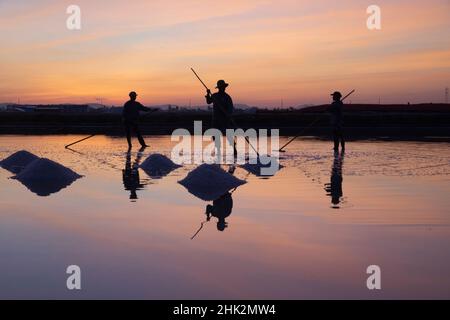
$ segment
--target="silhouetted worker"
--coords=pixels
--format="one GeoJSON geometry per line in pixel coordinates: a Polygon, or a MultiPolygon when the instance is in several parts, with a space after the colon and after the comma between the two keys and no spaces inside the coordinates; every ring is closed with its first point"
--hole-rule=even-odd
{"type": "Polygon", "coordinates": [[[227,191],[227,193],[223,195],[219,198],[213,201],[213,205],[207,205],[206,208],[207,221],[211,220],[211,216],[218,218],[217,227],[218,231],[224,231],[228,225],[225,219],[232,214],[233,202],[231,193],[227,191]]]}
{"type": "Polygon", "coordinates": [[[339,142],[341,145],[342,151],[345,151],[345,143],[342,130],[343,120],[342,122],[343,103],[341,100],[342,96],[341,93],[337,91],[331,94],[333,101],[330,107],[329,106],[329,111],[331,115],[331,125],[333,128],[334,152],[339,152],[339,142]]]}
{"type": "Polygon", "coordinates": [[[131,164],[131,152],[127,152],[126,159],[125,167],[122,171],[123,184],[125,189],[126,190],[130,191],[130,195],[129,199],[134,200],[138,199],[136,191],[143,189],[145,185],[140,183],[139,169],[138,171],[140,161],[142,157],[142,152],[144,148],[141,148],[137,155],[137,156],[133,164],[131,164]]]}
{"type": "Polygon", "coordinates": [[[213,108],[212,127],[223,131],[228,128],[233,128],[231,121],[231,117],[233,113],[234,109],[232,98],[225,92],[226,88],[230,85],[223,80],[219,80],[216,87],[219,91],[211,95],[211,90],[207,90],[206,100],[207,104],[213,104],[213,108]]]}
{"type": "Polygon", "coordinates": [[[325,191],[327,192],[327,196],[331,196],[331,202],[333,206],[332,208],[339,209],[339,204],[343,195],[343,190],[342,185],[343,181],[342,172],[344,157],[343,152],[340,157],[338,153],[335,153],[335,155],[331,172],[330,183],[325,184],[325,191]]]}
{"type": "Polygon", "coordinates": [[[148,147],[145,142],[141,134],[138,123],[139,117],[139,111],[144,111],[148,112],[151,111],[155,111],[158,109],[154,109],[143,106],[142,104],[136,101],[137,96],[136,92],[133,91],[129,93],[130,100],[125,103],[122,114],[124,124],[127,138],[128,145],[129,151],[132,147],[131,138],[131,131],[134,130],[140,143],[142,148],[148,147]]]}
{"type": "MultiPolygon", "coordinates": [[[[223,80],[218,80],[216,88],[219,91],[211,95],[211,92],[208,88],[206,97],[205,95],[207,104],[213,104],[212,128],[220,130],[222,134],[226,134],[226,129],[234,128],[232,121],[232,116],[234,109],[232,98],[224,91],[230,85],[223,80]]],[[[237,154],[235,141],[228,139],[229,143],[234,146],[234,150],[235,154],[237,154]]],[[[216,146],[220,149],[220,142],[216,142],[216,146]]]]}

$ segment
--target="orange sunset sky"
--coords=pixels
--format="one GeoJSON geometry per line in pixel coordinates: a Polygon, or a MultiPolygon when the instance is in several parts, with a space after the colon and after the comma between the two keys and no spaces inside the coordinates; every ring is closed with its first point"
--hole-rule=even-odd
{"type": "Polygon", "coordinates": [[[450,85],[450,0],[407,1],[383,0],[304,1],[300,0],[238,0],[216,1],[191,0],[175,1],[168,0],[98,1],[0,0],[0,102],[43,103],[78,103],[97,102],[95,98],[103,98],[103,103],[119,105],[125,101],[130,90],[138,91],[140,101],[146,104],[204,104],[204,90],[188,68],[194,67],[209,86],[214,87],[215,81],[222,78],[230,83],[229,91],[235,102],[261,106],[279,106],[282,98],[285,106],[329,102],[329,92],[336,90],[346,92],[356,88],[358,93],[351,97],[351,102],[384,103],[397,103],[444,102],[444,88],[450,85]],[[381,7],[382,30],[372,32],[366,28],[367,8],[372,3],[381,7]],[[81,30],[66,29],[67,6],[75,4],[81,7],[81,30]]]}

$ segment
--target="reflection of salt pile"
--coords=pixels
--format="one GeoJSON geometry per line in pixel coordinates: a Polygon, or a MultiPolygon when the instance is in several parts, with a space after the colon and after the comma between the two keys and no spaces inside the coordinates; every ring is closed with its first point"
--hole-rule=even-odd
{"type": "Polygon", "coordinates": [[[151,154],[140,166],[150,177],[155,178],[160,178],[168,174],[172,171],[182,166],[176,164],[169,159],[165,156],[161,154],[151,154]]]}
{"type": "Polygon", "coordinates": [[[81,176],[70,169],[46,158],[38,158],[29,164],[29,165],[13,178],[18,180],[30,190],[40,196],[46,196],[57,192],[71,184],[81,176]]]}
{"type": "Polygon", "coordinates": [[[0,167],[1,167],[11,172],[16,174],[23,170],[26,166],[38,158],[37,156],[27,151],[23,150],[19,151],[0,161],[0,167]]]}
{"type": "Polygon", "coordinates": [[[257,176],[264,177],[268,177],[273,176],[277,172],[283,167],[276,158],[272,157],[272,159],[268,156],[261,156],[257,159],[257,163],[251,164],[253,163],[247,163],[240,166],[240,167],[249,172],[257,176]]]}
{"type": "Polygon", "coordinates": [[[191,193],[202,200],[207,201],[215,200],[230,190],[235,188],[247,182],[237,178],[223,170],[218,165],[202,164],[187,175],[184,179],[178,182],[182,185],[191,193]]]}

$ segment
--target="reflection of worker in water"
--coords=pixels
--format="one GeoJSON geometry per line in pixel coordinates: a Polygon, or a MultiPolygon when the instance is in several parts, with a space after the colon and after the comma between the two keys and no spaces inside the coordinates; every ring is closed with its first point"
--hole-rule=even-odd
{"type": "Polygon", "coordinates": [[[131,162],[131,152],[127,152],[126,159],[125,167],[122,171],[123,184],[125,189],[126,190],[130,191],[130,195],[129,199],[134,200],[138,199],[136,191],[143,189],[144,185],[140,183],[139,169],[139,164],[143,155],[142,152],[138,152],[137,156],[133,164],[131,162]]]}
{"type": "Polygon", "coordinates": [[[217,227],[218,231],[224,231],[228,225],[225,219],[232,214],[233,202],[231,191],[226,193],[219,198],[213,201],[213,205],[207,205],[206,209],[207,221],[211,220],[211,216],[218,218],[217,227]]]}
{"type": "Polygon", "coordinates": [[[331,173],[330,183],[325,183],[325,191],[327,192],[327,196],[331,197],[332,208],[337,209],[341,207],[339,205],[342,201],[343,194],[342,185],[343,182],[342,171],[344,159],[344,155],[342,152],[341,155],[335,154],[332,168],[331,173]]]}

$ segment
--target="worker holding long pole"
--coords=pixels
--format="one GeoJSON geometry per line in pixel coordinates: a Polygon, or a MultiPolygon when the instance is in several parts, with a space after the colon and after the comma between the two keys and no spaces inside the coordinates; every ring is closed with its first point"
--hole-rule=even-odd
{"type": "Polygon", "coordinates": [[[218,80],[216,88],[219,91],[213,94],[207,88],[207,93],[205,97],[207,104],[213,104],[213,111],[212,126],[220,130],[225,129],[232,128],[231,120],[230,119],[233,113],[234,109],[232,98],[225,91],[229,84],[222,80],[218,80]]]}
{"type": "MultiPolygon", "coordinates": [[[[343,101],[355,92],[355,90],[353,90],[341,99],[341,95],[338,91],[330,95],[336,94],[336,105],[340,103],[342,105],[337,107],[333,105],[327,110],[332,113],[332,124],[334,130],[336,123],[336,127],[337,131],[333,130],[333,135],[340,141],[344,151],[345,151],[345,142],[342,135],[342,111],[343,101]]],[[[309,124],[309,125],[305,127],[298,133],[280,148],[279,152],[285,152],[285,148],[304,133],[308,129],[318,122],[322,118],[322,114],[309,124]]]]}
{"type": "MultiPolygon", "coordinates": [[[[231,119],[234,109],[232,98],[225,91],[229,84],[222,80],[218,80],[216,88],[219,91],[213,94],[207,88],[207,93],[205,97],[207,104],[213,104],[212,127],[219,130],[224,134],[226,134],[226,130],[234,127],[231,119]]],[[[237,155],[236,145],[234,140],[228,142],[234,147],[234,154],[237,155]]],[[[220,148],[221,141],[216,141],[216,145],[219,150],[220,148]]]]}
{"type": "MultiPolygon", "coordinates": [[[[206,99],[208,104],[213,103],[213,126],[216,125],[221,126],[219,125],[225,124],[225,128],[229,126],[235,129],[238,127],[236,123],[231,116],[234,109],[232,100],[230,96],[224,92],[228,84],[223,80],[219,80],[217,83],[217,89],[220,91],[212,95],[210,90],[197,74],[192,67],[191,70],[207,91],[206,99]],[[228,98],[215,99],[217,97],[223,95],[224,98],[226,96],[222,94],[225,93],[229,98],[228,104],[228,112],[226,107],[222,106],[222,99],[224,99],[227,103],[228,98]],[[216,122],[214,115],[221,117],[224,117],[228,121],[223,121],[221,120],[216,122]],[[221,116],[219,116],[220,112],[221,116]],[[219,88],[222,87],[222,89],[219,88]],[[223,93],[220,92],[223,91],[223,93]]],[[[249,145],[255,152],[259,159],[259,154],[257,150],[251,143],[249,139],[245,135],[245,139],[249,145]]],[[[237,153],[236,147],[235,145],[235,141],[231,142],[229,143],[234,146],[234,150],[235,156],[237,153]]],[[[217,128],[222,131],[223,128],[217,128]]]]}
{"type": "Polygon", "coordinates": [[[141,134],[138,123],[139,115],[139,111],[143,111],[147,112],[152,111],[156,111],[159,109],[145,107],[135,99],[138,97],[136,92],[133,91],[129,93],[130,100],[126,102],[123,108],[122,116],[123,122],[125,129],[128,146],[128,150],[131,150],[132,146],[131,137],[131,131],[133,130],[137,136],[139,142],[141,146],[141,149],[148,147],[145,142],[141,134]]]}
{"type": "Polygon", "coordinates": [[[345,150],[345,141],[343,135],[342,125],[343,125],[342,117],[343,107],[342,94],[336,90],[335,92],[331,94],[333,101],[330,106],[328,110],[330,113],[330,120],[333,130],[332,135],[333,133],[334,147],[334,152],[339,152],[339,145],[340,143],[343,153],[345,150]]]}
{"type": "MultiPolygon", "coordinates": [[[[122,120],[125,130],[128,146],[128,151],[132,150],[131,134],[133,130],[136,134],[142,150],[148,147],[140,131],[138,123],[139,115],[140,111],[146,111],[144,112],[155,111],[159,110],[156,108],[150,108],[143,106],[140,102],[136,101],[137,96],[136,92],[133,91],[129,93],[130,100],[125,103],[123,108],[122,115],[122,120]]],[[[66,149],[74,145],[96,136],[96,133],[82,139],[76,141],[65,146],[66,149]]]]}

